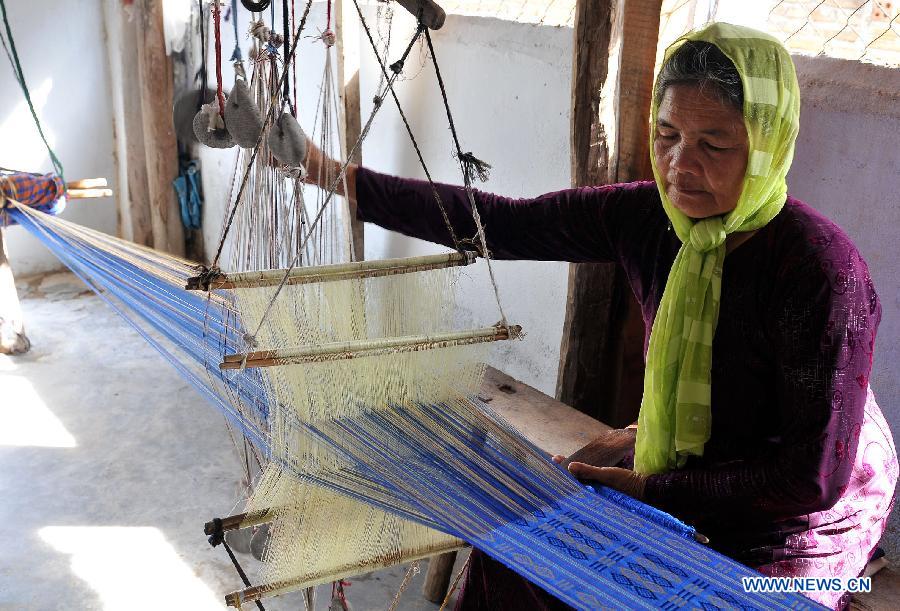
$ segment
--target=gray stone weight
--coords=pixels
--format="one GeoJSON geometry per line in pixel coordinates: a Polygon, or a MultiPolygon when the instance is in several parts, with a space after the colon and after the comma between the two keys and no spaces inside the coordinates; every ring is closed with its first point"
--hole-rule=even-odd
{"type": "Polygon", "coordinates": [[[197,141],[193,128],[194,117],[203,104],[210,103],[215,99],[216,93],[214,89],[208,87],[204,96],[200,100],[201,92],[199,88],[194,88],[182,92],[175,101],[173,107],[173,120],[177,138],[185,143],[192,143],[197,141]]]}
{"type": "Polygon", "coordinates": [[[252,99],[248,85],[244,79],[236,79],[233,89],[227,99],[225,107],[225,118],[226,128],[236,143],[243,148],[252,148],[256,145],[263,128],[263,121],[258,108],[252,99]]]}
{"type": "Polygon", "coordinates": [[[270,538],[269,529],[269,524],[263,524],[258,526],[252,536],[250,543],[250,552],[256,559],[262,561],[265,556],[266,550],[268,546],[270,538]]]}
{"type": "Polygon", "coordinates": [[[306,136],[296,119],[289,112],[284,112],[276,121],[269,130],[268,139],[269,148],[274,157],[282,164],[293,167],[301,166],[305,160],[307,149],[306,136]]]}
{"type": "Polygon", "coordinates": [[[207,103],[195,116],[193,122],[193,131],[195,136],[200,143],[213,148],[225,149],[235,147],[235,142],[225,127],[209,130],[210,112],[207,108],[211,105],[207,103]]]}

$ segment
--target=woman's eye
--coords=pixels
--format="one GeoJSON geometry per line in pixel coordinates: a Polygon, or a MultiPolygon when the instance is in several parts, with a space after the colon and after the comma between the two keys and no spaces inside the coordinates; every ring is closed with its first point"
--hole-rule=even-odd
{"type": "Polygon", "coordinates": [[[658,131],[657,135],[658,139],[667,140],[672,140],[677,137],[676,133],[672,132],[658,131]]]}
{"type": "Polygon", "coordinates": [[[705,146],[710,150],[715,152],[719,152],[723,151],[728,150],[728,147],[724,147],[716,146],[710,143],[705,143],[705,146]]]}

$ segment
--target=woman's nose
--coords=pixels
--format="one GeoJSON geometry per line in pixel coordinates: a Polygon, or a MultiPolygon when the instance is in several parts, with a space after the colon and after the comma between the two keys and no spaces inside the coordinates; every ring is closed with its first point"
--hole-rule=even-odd
{"type": "Polygon", "coordinates": [[[673,148],[671,160],[671,167],[679,173],[697,174],[701,174],[701,168],[698,157],[698,151],[695,147],[681,143],[673,148]]]}

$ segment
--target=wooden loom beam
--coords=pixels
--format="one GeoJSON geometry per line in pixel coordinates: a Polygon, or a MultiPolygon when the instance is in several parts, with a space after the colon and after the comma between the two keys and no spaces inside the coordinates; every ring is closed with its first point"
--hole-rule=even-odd
{"type": "Polygon", "coordinates": [[[120,190],[128,196],[122,198],[120,216],[128,221],[122,232],[124,236],[137,243],[178,256],[185,255],[185,238],[175,192],[171,184],[178,175],[178,152],[172,114],[174,85],[172,60],[166,54],[163,27],[163,3],[159,0],[135,0],[132,20],[121,7],[117,7],[122,30],[121,74],[113,74],[124,97],[122,133],[119,137],[124,138],[127,173],[127,184],[120,190]]]}
{"type": "MultiPolygon", "coordinates": [[[[574,34],[573,81],[571,135],[572,186],[605,184],[653,178],[649,163],[649,108],[658,35],[661,0],[577,0],[574,34]]],[[[640,310],[621,271],[613,264],[570,264],[568,296],[561,348],[557,392],[557,399],[614,426],[624,426],[635,419],[642,394],[643,368],[643,325],[640,310]]]]}
{"type": "Polygon", "coordinates": [[[208,269],[199,275],[188,279],[185,289],[203,291],[242,288],[253,288],[265,286],[292,285],[391,276],[469,265],[475,262],[476,256],[474,250],[416,257],[377,260],[294,268],[223,274],[208,269]]]}
{"type": "Polygon", "coordinates": [[[521,338],[522,330],[519,325],[497,326],[467,331],[435,333],[429,335],[380,338],[354,341],[334,342],[283,350],[272,350],[226,355],[219,367],[224,370],[289,365],[287,364],[310,363],[412,352],[521,338]]]}

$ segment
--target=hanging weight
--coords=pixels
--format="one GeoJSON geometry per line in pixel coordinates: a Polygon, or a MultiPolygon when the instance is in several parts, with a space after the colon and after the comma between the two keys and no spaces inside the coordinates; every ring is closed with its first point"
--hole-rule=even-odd
{"type": "Polygon", "coordinates": [[[241,4],[248,10],[254,12],[260,12],[266,9],[270,4],[270,0],[260,0],[256,1],[250,0],[241,0],[241,4]]]}

